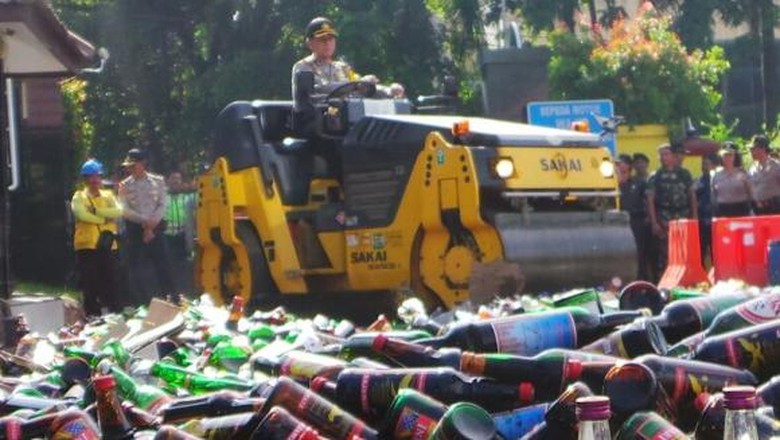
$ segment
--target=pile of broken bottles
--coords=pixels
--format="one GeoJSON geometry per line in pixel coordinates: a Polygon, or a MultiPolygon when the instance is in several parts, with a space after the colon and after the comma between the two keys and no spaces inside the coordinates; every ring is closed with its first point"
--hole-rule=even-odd
{"type": "Polygon", "coordinates": [[[367,327],[318,315],[310,319],[289,314],[282,308],[245,314],[240,297],[227,307],[216,307],[207,296],[175,305],[160,299],[127,315],[108,315],[86,323],[75,324],[50,335],[25,334],[15,347],[0,351],[2,403],[0,407],[0,438],[17,439],[42,438],[277,439],[518,439],[616,438],[621,439],[720,439],[737,431],[762,439],[780,435],[780,423],[774,418],[780,403],[780,288],[759,289],[728,282],[709,289],[662,292],[642,282],[628,285],[619,296],[592,290],[576,290],[547,297],[502,299],[483,306],[428,314],[418,299],[406,300],[393,321],[381,315],[367,327]]]}

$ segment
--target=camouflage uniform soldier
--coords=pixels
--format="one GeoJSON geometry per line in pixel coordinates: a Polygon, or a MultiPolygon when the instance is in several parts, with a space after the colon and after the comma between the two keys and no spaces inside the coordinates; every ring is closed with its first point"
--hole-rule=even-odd
{"type": "Polygon", "coordinates": [[[698,219],[697,204],[693,183],[693,179],[689,171],[678,165],[678,161],[673,152],[671,146],[664,144],[658,148],[660,161],[662,165],[649,179],[646,190],[648,214],[657,245],[657,262],[658,274],[662,275],[666,269],[668,254],[668,229],[670,221],[680,219],[698,219]]]}

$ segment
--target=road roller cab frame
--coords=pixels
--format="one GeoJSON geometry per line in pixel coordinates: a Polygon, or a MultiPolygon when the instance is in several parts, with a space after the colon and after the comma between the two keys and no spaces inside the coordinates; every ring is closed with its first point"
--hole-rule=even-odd
{"type": "Polygon", "coordinates": [[[318,135],[308,139],[296,138],[292,128],[292,103],[275,101],[233,102],[217,116],[211,168],[199,178],[197,279],[200,287],[222,303],[239,294],[256,305],[272,303],[278,295],[341,292],[409,291],[450,307],[470,298],[470,291],[514,293],[521,288],[517,267],[534,290],[604,282],[613,276],[632,277],[635,271],[635,251],[626,216],[614,211],[617,184],[610,156],[597,135],[479,118],[409,114],[411,105],[405,101],[332,97],[318,108],[318,135]]]}

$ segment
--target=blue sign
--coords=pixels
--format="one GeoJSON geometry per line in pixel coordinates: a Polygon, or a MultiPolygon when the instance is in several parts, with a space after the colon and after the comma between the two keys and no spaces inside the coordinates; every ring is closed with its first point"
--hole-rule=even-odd
{"type": "Polygon", "coordinates": [[[616,153],[616,142],[614,133],[605,132],[596,116],[604,118],[612,118],[614,114],[614,107],[612,101],[607,99],[595,100],[558,101],[540,102],[530,102],[527,106],[528,120],[529,124],[562,129],[571,129],[573,122],[587,120],[591,132],[602,136],[604,143],[615,157],[616,153]]]}

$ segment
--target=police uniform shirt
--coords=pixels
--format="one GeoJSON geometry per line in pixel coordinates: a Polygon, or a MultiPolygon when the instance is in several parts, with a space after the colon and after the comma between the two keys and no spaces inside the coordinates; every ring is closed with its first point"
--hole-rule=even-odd
{"type": "Polygon", "coordinates": [[[322,89],[332,83],[337,82],[347,82],[355,79],[355,75],[350,65],[342,61],[318,62],[312,54],[295,63],[292,70],[292,97],[296,96],[296,88],[295,79],[298,72],[313,72],[315,90],[322,89]]]}
{"type": "Polygon", "coordinates": [[[129,176],[120,183],[119,197],[124,211],[124,217],[130,221],[137,223],[143,223],[150,220],[161,220],[164,216],[168,205],[167,189],[163,177],[158,175],[146,172],[143,177],[137,178],[134,176],[129,176]]]}
{"type": "Polygon", "coordinates": [[[693,183],[693,179],[689,171],[681,167],[677,167],[670,170],[662,168],[657,171],[650,177],[646,190],[647,194],[653,194],[654,198],[657,215],[659,220],[665,223],[671,220],[686,218],[690,217],[691,211],[691,207],[688,193],[691,188],[693,183]]]}
{"type": "Polygon", "coordinates": [[[750,169],[750,181],[752,185],[753,195],[754,200],[758,202],[763,202],[775,198],[780,197],[780,162],[770,157],[763,165],[756,161],[753,163],[750,169]]]}
{"type": "Polygon", "coordinates": [[[740,169],[736,169],[730,173],[723,168],[719,168],[712,176],[711,187],[712,187],[713,203],[718,204],[728,204],[750,202],[751,198],[748,177],[747,173],[740,169]]]}

